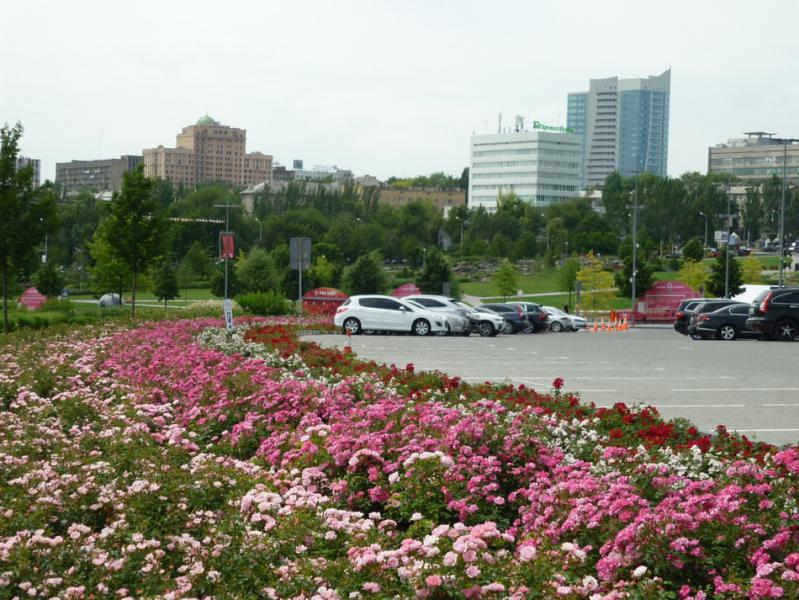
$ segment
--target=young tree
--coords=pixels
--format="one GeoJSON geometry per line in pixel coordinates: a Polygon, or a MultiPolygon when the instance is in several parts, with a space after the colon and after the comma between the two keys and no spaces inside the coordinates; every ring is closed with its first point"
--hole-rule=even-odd
{"type": "Polygon", "coordinates": [[[683,264],[677,276],[678,280],[701,293],[706,289],[710,276],[710,270],[706,263],[699,261],[686,260],[683,264]]]}
{"type": "Polygon", "coordinates": [[[110,220],[106,219],[99,226],[95,232],[92,241],[88,242],[89,253],[95,264],[89,268],[91,276],[91,288],[95,296],[99,297],[106,293],[117,293],[121,303],[123,291],[130,285],[131,273],[125,262],[115,253],[114,249],[108,241],[108,231],[110,224],[110,220]]]}
{"type": "Polygon", "coordinates": [[[168,259],[164,259],[154,274],[154,283],[153,292],[158,300],[163,300],[165,304],[165,311],[168,306],[168,301],[177,297],[179,294],[177,275],[175,270],[168,259]]]}
{"type": "Polygon", "coordinates": [[[762,283],[763,279],[762,273],[763,267],[760,261],[754,256],[747,256],[742,262],[742,281],[749,284],[757,284],[762,283]]]}
{"type": "Polygon", "coordinates": [[[145,176],[141,164],[136,170],[128,172],[123,175],[122,191],[114,201],[109,221],[107,241],[111,246],[114,252],[130,270],[132,277],[132,315],[135,315],[136,294],[139,283],[139,278],[163,251],[167,224],[152,192],[152,181],[145,176]]]}
{"type": "Polygon", "coordinates": [[[610,304],[613,293],[613,276],[608,272],[604,270],[601,260],[590,251],[586,257],[586,263],[577,274],[576,279],[581,282],[583,293],[586,298],[584,305],[591,310],[601,310],[610,308],[610,304]]]}
{"type": "Polygon", "coordinates": [[[451,294],[453,285],[451,269],[446,259],[439,250],[433,249],[428,255],[425,262],[425,268],[418,277],[416,281],[417,286],[426,294],[442,294],[443,284],[450,281],[451,287],[451,294]]]}
{"type": "Polygon", "coordinates": [[[367,293],[380,293],[386,290],[387,284],[387,278],[379,257],[376,253],[369,253],[359,257],[355,263],[345,271],[343,278],[343,286],[345,290],[352,295],[367,293]]]}
{"type": "MultiPolygon", "coordinates": [[[[726,274],[727,252],[723,249],[716,260],[711,267],[711,273],[709,283],[709,292],[715,296],[723,297],[725,293],[725,280],[726,274]]],[[[728,292],[730,297],[735,296],[743,292],[741,267],[734,255],[729,255],[729,282],[728,292]]]]}
{"type": "Polygon", "coordinates": [[[17,171],[16,160],[18,153],[18,144],[23,132],[22,126],[18,124],[12,128],[5,124],[0,130],[0,273],[2,277],[3,312],[3,325],[5,333],[9,331],[8,314],[8,301],[10,281],[15,274],[23,270],[29,258],[36,250],[36,245],[42,241],[47,233],[52,232],[55,226],[55,194],[48,185],[35,190],[33,186],[33,170],[31,165],[17,171]]]}
{"type": "MultiPolygon", "coordinates": [[[[632,294],[632,256],[630,255],[623,260],[623,269],[615,273],[613,279],[618,289],[618,296],[630,298],[632,294]]],[[[641,258],[637,261],[636,268],[637,272],[636,279],[636,293],[639,297],[647,291],[654,283],[654,274],[651,265],[641,258]]]]}
{"type": "Polygon", "coordinates": [[[262,248],[256,247],[246,256],[237,260],[235,268],[238,281],[240,285],[240,290],[246,292],[265,292],[278,289],[279,284],[274,261],[268,252],[262,248]]]}
{"type": "Polygon", "coordinates": [[[206,251],[199,241],[194,241],[184,256],[183,261],[190,269],[192,274],[196,277],[203,277],[207,276],[210,270],[210,259],[206,251]]]}
{"type": "Polygon", "coordinates": [[[568,303],[571,310],[571,296],[576,287],[577,275],[581,267],[579,259],[575,257],[571,257],[565,261],[562,267],[558,272],[557,278],[559,291],[567,292],[569,295],[569,299],[568,303]]]}
{"type": "Polygon", "coordinates": [[[518,281],[517,279],[518,273],[515,267],[511,264],[508,259],[503,260],[493,278],[494,283],[500,295],[505,299],[509,296],[515,294],[518,288],[518,281]]]}
{"type": "Polygon", "coordinates": [[[312,267],[309,272],[309,276],[314,286],[319,287],[329,286],[332,285],[336,274],[336,266],[328,260],[323,253],[316,258],[312,267]]]}
{"type": "Polygon", "coordinates": [[[700,261],[704,258],[704,249],[701,241],[698,237],[693,237],[683,246],[683,256],[685,260],[700,261]]]}
{"type": "Polygon", "coordinates": [[[38,291],[42,294],[48,297],[54,297],[59,296],[64,286],[64,278],[51,260],[41,266],[34,276],[34,283],[38,291]]]}

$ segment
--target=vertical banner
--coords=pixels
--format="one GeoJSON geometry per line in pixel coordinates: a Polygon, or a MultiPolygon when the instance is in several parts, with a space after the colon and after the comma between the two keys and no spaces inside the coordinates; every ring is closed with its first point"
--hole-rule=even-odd
{"type": "Polygon", "coordinates": [[[235,258],[234,235],[232,232],[220,232],[220,259],[224,260],[235,258]]]}
{"type": "Polygon", "coordinates": [[[232,302],[232,299],[226,298],[223,302],[225,322],[227,331],[232,331],[233,327],[232,302]]]}

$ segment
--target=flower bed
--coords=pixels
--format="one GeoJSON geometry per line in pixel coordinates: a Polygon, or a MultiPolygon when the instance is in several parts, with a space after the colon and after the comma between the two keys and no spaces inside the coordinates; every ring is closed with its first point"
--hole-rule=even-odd
{"type": "Polygon", "coordinates": [[[0,597],[331,598],[791,598],[799,597],[799,451],[752,443],[723,429],[704,437],[686,421],[664,422],[653,408],[597,409],[562,391],[559,379],[548,394],[506,385],[469,385],[445,375],[377,365],[297,340],[296,330],[316,328],[309,319],[250,320],[229,336],[215,320],[161,321],[129,330],[85,329],[68,338],[52,337],[0,357],[0,597]]]}

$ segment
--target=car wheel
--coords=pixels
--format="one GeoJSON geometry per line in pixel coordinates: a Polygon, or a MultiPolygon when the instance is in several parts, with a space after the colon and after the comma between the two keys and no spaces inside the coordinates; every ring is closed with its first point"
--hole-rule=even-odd
{"type": "Polygon", "coordinates": [[[563,330],[563,326],[561,322],[557,321],[553,321],[550,325],[550,330],[554,332],[560,332],[563,330]]]}
{"type": "Polygon", "coordinates": [[[423,319],[419,319],[414,322],[412,327],[412,331],[415,335],[422,336],[426,336],[431,334],[431,328],[430,324],[427,320],[423,319]]]}
{"type": "Polygon", "coordinates": [[[361,325],[359,320],[351,317],[345,320],[343,324],[344,333],[349,333],[353,335],[359,335],[362,331],[361,325]]]}
{"type": "Polygon", "coordinates": [[[792,319],[784,318],[777,321],[774,328],[774,338],[781,341],[793,341],[797,334],[797,325],[792,319]]]}
{"type": "Polygon", "coordinates": [[[496,331],[492,323],[488,321],[480,321],[477,326],[477,331],[481,337],[491,337],[496,335],[496,331]]]}
{"type": "Polygon", "coordinates": [[[535,333],[535,328],[533,324],[529,323],[522,331],[525,333],[530,334],[535,333]]]}
{"type": "Polygon", "coordinates": [[[436,332],[436,334],[434,335],[441,336],[449,336],[452,334],[450,325],[447,321],[446,325],[446,329],[442,331],[436,332]]]}
{"type": "Polygon", "coordinates": [[[697,341],[705,339],[700,335],[695,333],[693,334],[689,334],[689,337],[692,339],[697,341]]]}
{"type": "Polygon", "coordinates": [[[514,329],[512,324],[510,322],[506,321],[504,322],[502,329],[502,333],[506,334],[510,334],[514,333],[514,329]]]}
{"type": "Polygon", "coordinates": [[[729,324],[725,324],[720,327],[717,331],[716,335],[718,339],[726,341],[730,341],[735,340],[737,336],[737,332],[734,326],[729,324]]]}

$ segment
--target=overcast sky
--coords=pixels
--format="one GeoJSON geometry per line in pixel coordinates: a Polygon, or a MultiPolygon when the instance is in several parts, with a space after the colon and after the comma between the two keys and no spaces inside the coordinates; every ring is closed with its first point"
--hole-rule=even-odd
{"type": "Polygon", "coordinates": [[[143,147],[174,146],[176,134],[206,112],[222,123],[247,129],[247,151],[259,150],[290,166],[293,158],[304,158],[306,168],[321,164],[351,169],[357,174],[412,176],[441,170],[458,176],[468,162],[470,133],[496,132],[498,112],[508,126],[516,114],[548,123],[565,125],[567,92],[587,89],[590,77],[644,77],[672,68],[669,159],[669,174],[706,170],[707,147],[753,129],[799,138],[799,3],[791,0],[660,1],[485,2],[401,1],[274,2],[256,1],[36,1],[0,0],[3,23],[0,38],[0,122],[23,122],[22,154],[42,159],[43,177],[54,178],[55,162],[141,154],[143,147]]]}

